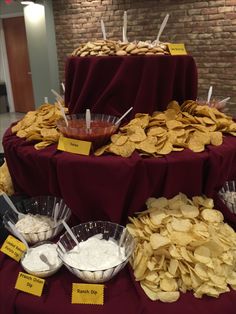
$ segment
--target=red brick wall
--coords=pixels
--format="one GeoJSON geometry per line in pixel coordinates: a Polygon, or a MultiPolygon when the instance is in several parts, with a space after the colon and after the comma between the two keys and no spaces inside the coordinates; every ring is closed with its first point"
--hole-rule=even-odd
{"type": "Polygon", "coordinates": [[[121,39],[121,34],[123,13],[126,9],[128,16],[128,37],[129,41],[136,40],[154,40],[157,34],[160,25],[165,15],[169,12],[170,16],[168,23],[160,40],[174,42],[184,42],[187,50],[194,57],[198,67],[199,84],[198,95],[206,97],[209,86],[213,84],[213,96],[231,97],[231,105],[236,107],[236,0],[219,0],[213,1],[195,0],[179,0],[175,1],[169,0],[148,0],[144,1],[138,0],[89,0],[85,1],[77,0],[53,0],[55,22],[60,74],[61,81],[63,80],[65,59],[68,54],[81,43],[97,39],[102,37],[100,26],[100,20],[103,19],[106,27],[108,38],[116,40],[121,39]]]}

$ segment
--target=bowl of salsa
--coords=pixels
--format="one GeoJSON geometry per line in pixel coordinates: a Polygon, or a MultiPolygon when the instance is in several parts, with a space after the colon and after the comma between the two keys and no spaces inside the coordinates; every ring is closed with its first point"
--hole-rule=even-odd
{"type": "Polygon", "coordinates": [[[100,147],[108,142],[112,134],[113,134],[117,131],[119,127],[119,123],[115,124],[119,119],[119,118],[111,115],[91,113],[91,118],[90,127],[88,130],[86,123],[86,118],[85,114],[78,114],[66,115],[68,123],[68,127],[64,119],[59,119],[57,122],[57,127],[64,137],[81,140],[85,141],[92,142],[93,149],[100,147]]]}

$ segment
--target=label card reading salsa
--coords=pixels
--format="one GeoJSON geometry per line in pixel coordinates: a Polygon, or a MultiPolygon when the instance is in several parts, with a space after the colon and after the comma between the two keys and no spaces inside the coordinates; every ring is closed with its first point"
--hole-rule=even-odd
{"type": "Polygon", "coordinates": [[[61,136],[59,139],[58,145],[57,149],[60,150],[68,152],[73,153],[84,155],[89,155],[92,143],[87,141],[83,141],[75,139],[68,138],[61,136]]]}
{"type": "Polygon", "coordinates": [[[168,46],[169,50],[171,55],[187,55],[186,48],[185,50],[185,45],[182,43],[177,44],[169,43],[168,46]]]}
{"type": "Polygon", "coordinates": [[[73,283],[72,286],[72,304],[90,304],[103,305],[104,303],[104,285],[102,284],[83,284],[73,283]]]}
{"type": "Polygon", "coordinates": [[[1,250],[3,253],[9,256],[18,262],[20,259],[22,255],[26,250],[26,248],[25,244],[17,239],[10,235],[9,235],[2,245],[1,250]]]}
{"type": "Polygon", "coordinates": [[[15,289],[20,290],[27,293],[32,294],[36,296],[41,296],[42,294],[43,289],[45,281],[44,279],[34,276],[27,274],[28,273],[19,272],[15,286],[15,289]]]}

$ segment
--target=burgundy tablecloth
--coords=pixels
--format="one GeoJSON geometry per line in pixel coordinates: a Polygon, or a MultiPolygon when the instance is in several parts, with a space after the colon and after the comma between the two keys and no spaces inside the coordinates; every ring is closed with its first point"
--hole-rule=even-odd
{"type": "Polygon", "coordinates": [[[219,189],[226,180],[236,178],[236,137],[225,135],[223,144],[218,147],[209,145],[204,152],[194,153],[187,149],[181,152],[174,152],[162,158],[142,158],[136,152],[129,158],[124,158],[117,156],[84,156],[58,151],[55,144],[39,151],[35,150],[32,144],[11,134],[10,128],[4,135],[3,143],[6,159],[16,193],[33,196],[49,194],[62,197],[75,214],[79,221],[83,222],[100,219],[125,224],[128,216],[142,209],[148,197],[153,196],[157,197],[161,196],[172,197],[180,192],[186,193],[190,197],[196,195],[205,194],[210,197],[214,196],[215,191],[219,189]]]}
{"type": "MultiPolygon", "coordinates": [[[[196,154],[188,150],[181,152],[175,152],[163,158],[142,158],[135,154],[129,159],[113,156],[83,156],[57,151],[55,144],[41,151],[36,151],[31,144],[11,134],[9,128],[4,137],[3,142],[6,158],[13,181],[16,192],[20,194],[33,195],[51,194],[63,197],[70,207],[77,218],[77,222],[100,219],[126,224],[127,216],[142,209],[147,198],[151,196],[162,196],[171,197],[182,191],[189,196],[204,194],[211,197],[215,197],[217,191],[224,181],[236,178],[236,137],[226,136],[222,146],[218,147],[209,146],[204,152],[196,154]]],[[[155,313],[178,314],[183,313],[200,314],[235,314],[236,292],[231,291],[222,295],[217,299],[206,297],[199,299],[194,298],[192,293],[183,294],[177,302],[170,304],[150,301],[145,295],[127,267],[115,278],[105,285],[105,306],[85,305],[72,305],[70,300],[71,296],[71,284],[79,280],[63,268],[54,276],[46,280],[46,285],[43,296],[39,298],[13,289],[18,273],[23,270],[19,264],[0,253],[0,314],[48,314],[101,313],[106,314],[123,312],[130,314],[151,314],[155,313]]],[[[221,210],[230,224],[236,229],[236,219],[217,198],[217,208],[221,210]]]]}
{"type": "Polygon", "coordinates": [[[194,59],[190,56],[165,56],[158,56],[98,57],[69,57],[66,64],[65,78],[66,86],[65,101],[69,108],[70,113],[85,112],[86,108],[91,108],[92,112],[101,113],[105,113],[120,116],[131,106],[135,107],[131,115],[131,117],[138,112],[152,113],[156,110],[164,110],[169,102],[174,99],[181,103],[187,99],[196,99],[197,95],[197,71],[194,59]]]}
{"type": "Polygon", "coordinates": [[[217,299],[211,297],[205,296],[201,299],[196,299],[190,291],[185,294],[182,294],[179,300],[173,303],[163,303],[159,301],[154,302],[148,299],[140,287],[138,282],[134,281],[131,270],[127,266],[114,278],[110,282],[105,283],[104,296],[104,305],[85,305],[71,304],[71,297],[72,283],[76,283],[80,282],[77,277],[68,272],[64,267],[56,274],[50,278],[46,278],[46,283],[41,297],[34,296],[14,289],[18,273],[23,270],[19,264],[0,252],[0,314],[66,314],[64,313],[72,314],[95,314],[99,313],[106,314],[118,314],[122,313],[133,314],[151,314],[155,313],[176,314],[190,313],[193,314],[220,314],[224,313],[231,314],[235,314],[236,300],[236,291],[232,291],[223,294],[217,299]]]}

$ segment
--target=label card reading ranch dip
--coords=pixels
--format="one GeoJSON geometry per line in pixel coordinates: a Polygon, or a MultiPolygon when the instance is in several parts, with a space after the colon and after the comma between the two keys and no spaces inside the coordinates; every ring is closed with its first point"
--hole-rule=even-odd
{"type": "Polygon", "coordinates": [[[58,145],[57,149],[60,150],[68,152],[73,153],[84,155],[89,155],[92,142],[84,141],[74,139],[66,138],[62,136],[59,139],[58,145]]]}
{"type": "Polygon", "coordinates": [[[168,46],[169,50],[171,55],[187,55],[186,48],[185,50],[185,45],[182,43],[177,44],[169,43],[168,46]]]}
{"type": "Polygon", "coordinates": [[[100,284],[83,284],[73,283],[72,286],[72,304],[90,304],[103,305],[104,303],[104,285],[100,284]]]}
{"type": "Polygon", "coordinates": [[[36,296],[41,296],[42,294],[43,289],[45,281],[44,279],[34,276],[27,274],[28,273],[19,272],[15,286],[15,289],[17,289],[27,293],[32,294],[36,296]]]}
{"type": "Polygon", "coordinates": [[[18,262],[20,259],[22,255],[26,250],[26,248],[25,244],[17,239],[10,235],[9,235],[2,245],[1,250],[2,252],[12,258],[18,262]]]}

